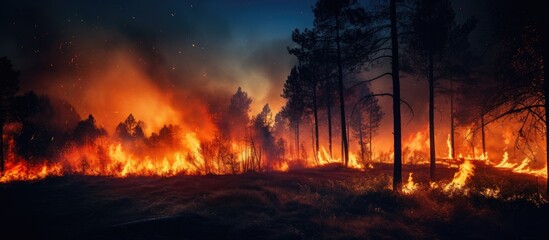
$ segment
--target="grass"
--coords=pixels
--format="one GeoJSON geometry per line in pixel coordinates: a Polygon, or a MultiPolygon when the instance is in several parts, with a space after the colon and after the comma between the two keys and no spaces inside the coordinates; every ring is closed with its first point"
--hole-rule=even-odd
{"type": "MultiPolygon", "coordinates": [[[[213,176],[137,177],[121,178],[77,176],[55,177],[33,182],[17,182],[0,185],[1,235],[24,239],[395,239],[548,239],[549,205],[540,191],[545,188],[544,180],[478,165],[475,175],[469,181],[466,190],[449,193],[442,190],[429,188],[427,166],[404,166],[403,176],[406,182],[408,172],[414,172],[414,180],[421,185],[413,194],[398,194],[391,191],[392,166],[380,164],[364,172],[335,166],[291,171],[287,173],[254,173],[239,175],[213,176]]],[[[448,183],[457,169],[440,167],[437,172],[440,184],[448,183]]]]}

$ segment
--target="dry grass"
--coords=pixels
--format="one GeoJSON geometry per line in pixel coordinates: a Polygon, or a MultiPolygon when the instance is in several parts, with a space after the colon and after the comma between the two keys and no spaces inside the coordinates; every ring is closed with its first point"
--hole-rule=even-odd
{"type": "MultiPolygon", "coordinates": [[[[544,187],[543,180],[477,165],[476,175],[468,182],[467,190],[450,193],[428,187],[428,169],[424,166],[404,166],[404,176],[413,171],[415,181],[420,184],[420,189],[409,195],[400,195],[389,190],[392,166],[388,165],[376,165],[374,169],[363,172],[332,166],[316,169],[305,169],[282,173],[273,173],[218,176],[179,176],[167,178],[151,177],[112,178],[76,176],[57,177],[34,182],[22,182],[0,185],[0,208],[2,235],[24,239],[64,238],[69,239],[437,239],[495,239],[500,238],[549,239],[545,226],[549,225],[549,205],[540,192],[544,187]]],[[[440,184],[449,183],[456,168],[438,168],[440,184]]]]}

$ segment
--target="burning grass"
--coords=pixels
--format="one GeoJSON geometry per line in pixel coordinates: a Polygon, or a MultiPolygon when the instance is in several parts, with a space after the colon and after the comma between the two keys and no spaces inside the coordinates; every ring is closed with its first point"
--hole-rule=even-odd
{"type": "Polygon", "coordinates": [[[439,187],[432,187],[428,180],[428,169],[424,166],[405,165],[404,171],[413,182],[414,190],[404,195],[389,191],[392,165],[375,164],[373,169],[361,171],[330,165],[319,168],[296,170],[285,172],[251,173],[236,175],[177,176],[169,177],[132,177],[120,178],[72,175],[29,182],[14,182],[1,185],[2,226],[6,226],[3,234],[25,238],[44,238],[125,239],[363,239],[379,238],[400,239],[430,238],[461,239],[525,238],[532,239],[547,239],[545,227],[548,223],[549,205],[540,192],[544,188],[543,179],[532,176],[494,168],[477,162],[470,162],[476,170],[466,179],[462,188],[449,192],[443,187],[451,184],[457,171],[462,172],[463,168],[438,167],[439,187]]]}

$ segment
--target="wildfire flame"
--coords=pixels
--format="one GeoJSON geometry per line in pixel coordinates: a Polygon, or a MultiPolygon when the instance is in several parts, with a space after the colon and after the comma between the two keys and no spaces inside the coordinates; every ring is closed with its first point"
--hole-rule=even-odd
{"type": "Polygon", "coordinates": [[[413,173],[411,171],[409,174],[407,183],[402,187],[402,192],[406,194],[410,194],[414,192],[418,189],[419,185],[419,184],[414,182],[412,177],[413,173]]]}
{"type": "Polygon", "coordinates": [[[546,164],[543,168],[535,169],[530,166],[533,162],[533,160],[527,157],[523,159],[520,163],[511,163],[509,159],[509,155],[508,152],[504,152],[501,162],[495,166],[496,168],[507,169],[512,171],[512,172],[532,175],[534,176],[547,178],[547,166],[546,164]]]}
{"type": "Polygon", "coordinates": [[[448,136],[446,143],[447,143],[448,150],[448,154],[447,158],[450,159],[452,159],[453,151],[451,144],[451,138],[450,140],[451,135],[449,133],[448,136]]]}
{"type": "Polygon", "coordinates": [[[451,183],[447,185],[444,189],[446,191],[459,190],[463,189],[466,184],[467,180],[474,175],[474,170],[475,168],[471,161],[467,159],[465,159],[463,163],[459,166],[459,171],[454,174],[454,178],[452,179],[451,183]]]}
{"type": "MultiPolygon", "coordinates": [[[[212,173],[216,174],[237,173],[244,172],[251,155],[250,150],[243,146],[233,143],[232,147],[233,151],[240,150],[230,162],[223,160],[214,161],[205,158],[202,149],[201,142],[195,133],[187,133],[181,138],[186,148],[164,153],[160,158],[148,155],[138,156],[125,149],[123,145],[119,143],[110,144],[105,149],[101,146],[88,145],[81,147],[74,147],[68,150],[58,161],[52,162],[47,161],[37,164],[31,164],[22,159],[18,159],[13,151],[9,152],[6,164],[6,170],[0,178],[1,183],[13,181],[32,180],[42,179],[48,176],[60,176],[64,174],[80,174],[98,176],[126,177],[131,176],[172,176],[180,174],[198,175],[212,173]]],[[[320,166],[333,163],[341,163],[340,159],[330,158],[325,149],[321,147],[321,152],[318,153],[318,163],[307,159],[306,167],[320,166]]],[[[271,166],[274,171],[289,171],[292,164],[290,160],[276,162],[271,166]]],[[[369,166],[358,162],[355,154],[350,154],[349,167],[363,170],[369,166]]]]}
{"type": "MultiPolygon", "coordinates": [[[[198,133],[194,131],[183,130],[178,137],[181,143],[179,148],[173,149],[155,149],[160,153],[137,153],[123,144],[112,139],[103,139],[94,144],[81,146],[74,146],[63,152],[59,158],[48,160],[27,160],[15,154],[13,139],[9,140],[6,155],[5,170],[0,177],[0,182],[4,182],[41,179],[50,176],[58,176],[68,174],[78,174],[100,176],[125,177],[130,176],[172,176],[180,174],[200,175],[205,174],[230,174],[241,173],[249,170],[258,171],[288,171],[295,167],[312,167],[330,164],[343,164],[341,158],[331,157],[325,147],[321,146],[315,157],[304,159],[267,159],[255,150],[251,149],[246,144],[233,141],[228,148],[229,154],[213,158],[204,152],[204,141],[208,141],[207,135],[215,130],[208,129],[206,133],[198,133]]],[[[451,147],[450,136],[446,139],[448,150],[448,159],[437,159],[437,164],[459,167],[450,183],[444,187],[445,192],[464,188],[467,180],[474,175],[474,166],[471,161],[479,161],[497,168],[506,169],[516,173],[527,174],[540,177],[547,177],[547,166],[541,167],[534,167],[535,161],[530,158],[525,158],[521,161],[511,160],[508,152],[504,151],[501,161],[497,164],[492,164],[487,152],[478,151],[465,155],[454,151],[451,147]],[[458,166],[451,157],[453,152],[464,162],[458,166]]],[[[428,153],[429,141],[426,131],[420,131],[411,135],[404,143],[408,151],[408,158],[414,157],[410,154],[428,153]]],[[[374,158],[369,161],[360,161],[356,154],[350,153],[348,167],[363,170],[373,167],[374,158]]],[[[413,193],[418,187],[410,172],[407,183],[403,187],[403,193],[413,193]]],[[[390,162],[393,156],[392,152],[383,153],[377,152],[372,155],[380,157],[379,162],[390,162]]],[[[503,135],[503,143],[510,142],[511,134],[506,130],[503,135]]],[[[412,161],[411,164],[429,164],[422,158],[415,157],[419,161],[412,161]]],[[[441,183],[433,183],[437,186],[441,183]]],[[[503,149],[507,148],[506,144],[503,149]]]]}

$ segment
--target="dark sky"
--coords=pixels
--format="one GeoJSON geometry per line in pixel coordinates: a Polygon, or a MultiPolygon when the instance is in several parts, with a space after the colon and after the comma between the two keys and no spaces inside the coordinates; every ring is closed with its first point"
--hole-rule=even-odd
{"type": "Polygon", "coordinates": [[[10,57],[16,69],[21,70],[22,91],[31,90],[65,99],[74,104],[82,116],[91,113],[107,118],[133,110],[123,106],[112,107],[105,98],[112,98],[111,88],[118,86],[133,86],[129,89],[117,89],[124,96],[140,95],[145,88],[154,88],[158,94],[172,96],[170,101],[180,103],[182,98],[201,98],[208,104],[213,104],[235,92],[239,85],[254,99],[253,109],[256,113],[266,103],[270,103],[276,111],[283,104],[280,95],[284,81],[295,60],[287,52],[286,47],[292,45],[290,37],[292,29],[310,27],[313,19],[311,8],[314,0],[278,0],[246,1],[242,0],[160,1],[73,1],[66,0],[40,1],[5,1],[0,11],[0,27],[3,32],[0,41],[0,55],[10,57]]]}
{"type": "Polygon", "coordinates": [[[233,93],[240,84],[260,105],[279,96],[282,83],[293,61],[287,53],[286,47],[291,45],[290,36],[292,29],[311,26],[312,19],[311,7],[315,2],[311,0],[293,1],[289,0],[237,1],[205,0],[195,1],[9,1],[1,8],[0,25],[4,32],[0,41],[0,54],[8,56],[23,73],[24,87],[30,89],[35,88],[44,71],[53,68],[57,74],[65,75],[67,62],[80,60],[80,69],[90,69],[82,59],[100,61],[98,54],[109,59],[109,52],[121,49],[135,53],[131,58],[140,58],[148,64],[153,78],[158,74],[170,75],[169,81],[176,85],[186,86],[200,78],[212,88],[221,88],[233,93]]]}
{"type": "MultiPolygon", "coordinates": [[[[315,0],[267,0],[135,1],[80,1],[58,0],[46,1],[12,0],[5,2],[0,10],[0,27],[3,31],[0,40],[0,55],[9,57],[22,75],[22,91],[30,90],[67,100],[75,106],[82,117],[93,112],[99,122],[120,122],[130,111],[151,124],[151,128],[174,116],[173,112],[196,103],[196,99],[209,108],[216,104],[224,104],[230,95],[240,86],[254,99],[253,112],[257,112],[268,102],[276,113],[284,102],[280,96],[285,79],[295,61],[287,52],[286,48],[292,45],[290,38],[292,29],[311,27],[313,19],[312,8],[315,0]],[[159,110],[163,114],[149,112],[148,106],[159,110]]],[[[458,21],[476,12],[476,3],[471,0],[454,1],[458,21]]],[[[380,84],[379,91],[390,90],[390,85],[380,84]]],[[[108,130],[111,124],[106,123],[108,130]]]]}

